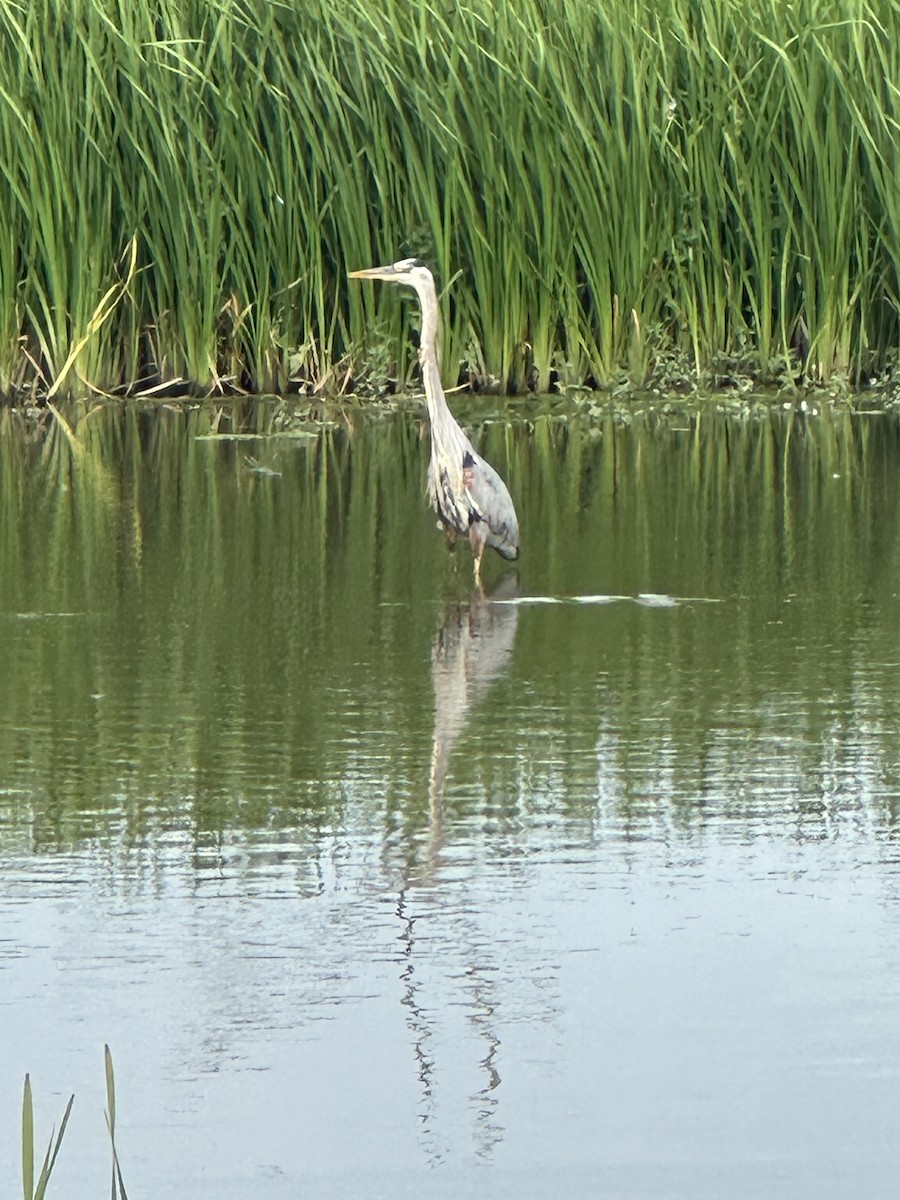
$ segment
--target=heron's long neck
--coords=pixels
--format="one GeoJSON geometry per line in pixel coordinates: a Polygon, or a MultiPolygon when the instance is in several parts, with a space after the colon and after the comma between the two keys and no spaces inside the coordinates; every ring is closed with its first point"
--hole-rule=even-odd
{"type": "Polygon", "coordinates": [[[422,320],[420,333],[419,354],[432,434],[449,452],[452,448],[454,461],[458,459],[461,468],[463,453],[467,442],[452,415],[446,401],[441,381],[436,348],[437,339],[438,305],[436,292],[432,282],[429,286],[417,287],[421,306],[422,320]]]}
{"type": "Polygon", "coordinates": [[[438,329],[438,305],[436,293],[433,287],[424,290],[416,289],[419,294],[422,321],[420,330],[419,351],[420,362],[424,368],[429,357],[436,362],[438,357],[436,352],[438,329]]]}
{"type": "MultiPolygon", "coordinates": [[[[468,441],[451,413],[442,388],[436,356],[433,352],[420,354],[424,385],[432,436],[432,451],[448,458],[454,472],[461,472],[463,459],[467,451],[472,452],[468,441]]],[[[461,484],[461,475],[453,480],[458,489],[461,484]]]]}
{"type": "Polygon", "coordinates": [[[442,386],[437,358],[433,349],[425,350],[420,349],[419,354],[420,363],[422,368],[423,381],[430,418],[434,422],[442,419],[445,415],[452,419],[442,386]]]}

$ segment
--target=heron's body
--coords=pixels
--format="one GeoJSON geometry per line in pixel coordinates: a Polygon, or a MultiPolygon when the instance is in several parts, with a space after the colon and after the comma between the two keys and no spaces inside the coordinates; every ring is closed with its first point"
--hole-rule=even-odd
{"type": "Polygon", "coordinates": [[[416,291],[423,309],[419,353],[431,431],[431,459],[428,472],[427,491],[432,506],[448,530],[469,540],[475,559],[475,574],[479,581],[481,560],[486,547],[492,547],[510,561],[519,557],[519,537],[517,515],[507,487],[495,469],[480,456],[451,413],[441,385],[436,349],[438,304],[434,281],[429,269],[415,259],[406,259],[387,266],[351,272],[350,277],[380,279],[405,284],[416,291]]]}

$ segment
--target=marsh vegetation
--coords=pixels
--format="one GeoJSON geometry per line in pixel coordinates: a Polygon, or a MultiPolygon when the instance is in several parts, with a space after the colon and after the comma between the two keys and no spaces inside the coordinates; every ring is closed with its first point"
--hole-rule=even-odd
{"type": "Polygon", "coordinates": [[[0,4],[0,393],[328,390],[406,379],[411,357],[398,298],[348,291],[344,271],[412,253],[429,258],[444,284],[444,375],[503,390],[699,379],[713,383],[742,374],[788,382],[868,379],[891,369],[899,332],[900,184],[896,147],[900,104],[900,9],[853,0],[786,5],[775,0],[668,0],[658,3],[523,0],[513,8],[479,0],[467,5],[263,0],[37,0],[0,4]]]}

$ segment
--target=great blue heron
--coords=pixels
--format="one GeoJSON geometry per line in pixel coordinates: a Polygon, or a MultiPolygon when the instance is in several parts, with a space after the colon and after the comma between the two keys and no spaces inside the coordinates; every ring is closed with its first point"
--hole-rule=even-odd
{"type": "Polygon", "coordinates": [[[350,272],[350,278],[375,279],[403,284],[414,289],[421,303],[422,319],[418,354],[421,366],[431,431],[431,455],[427,483],[427,493],[432,506],[449,532],[468,538],[473,552],[476,581],[480,584],[480,567],[485,548],[493,546],[505,559],[516,560],[519,553],[519,536],[517,516],[507,487],[495,469],[478,454],[450,411],[441,384],[436,349],[438,302],[433,275],[420,260],[409,258],[388,265],[350,272]]]}

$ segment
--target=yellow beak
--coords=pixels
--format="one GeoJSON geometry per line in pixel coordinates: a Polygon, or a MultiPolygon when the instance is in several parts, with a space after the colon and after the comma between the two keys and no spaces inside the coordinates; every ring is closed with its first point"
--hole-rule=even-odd
{"type": "Polygon", "coordinates": [[[398,274],[392,265],[376,267],[347,272],[349,278],[390,280],[396,278],[398,274]]]}

